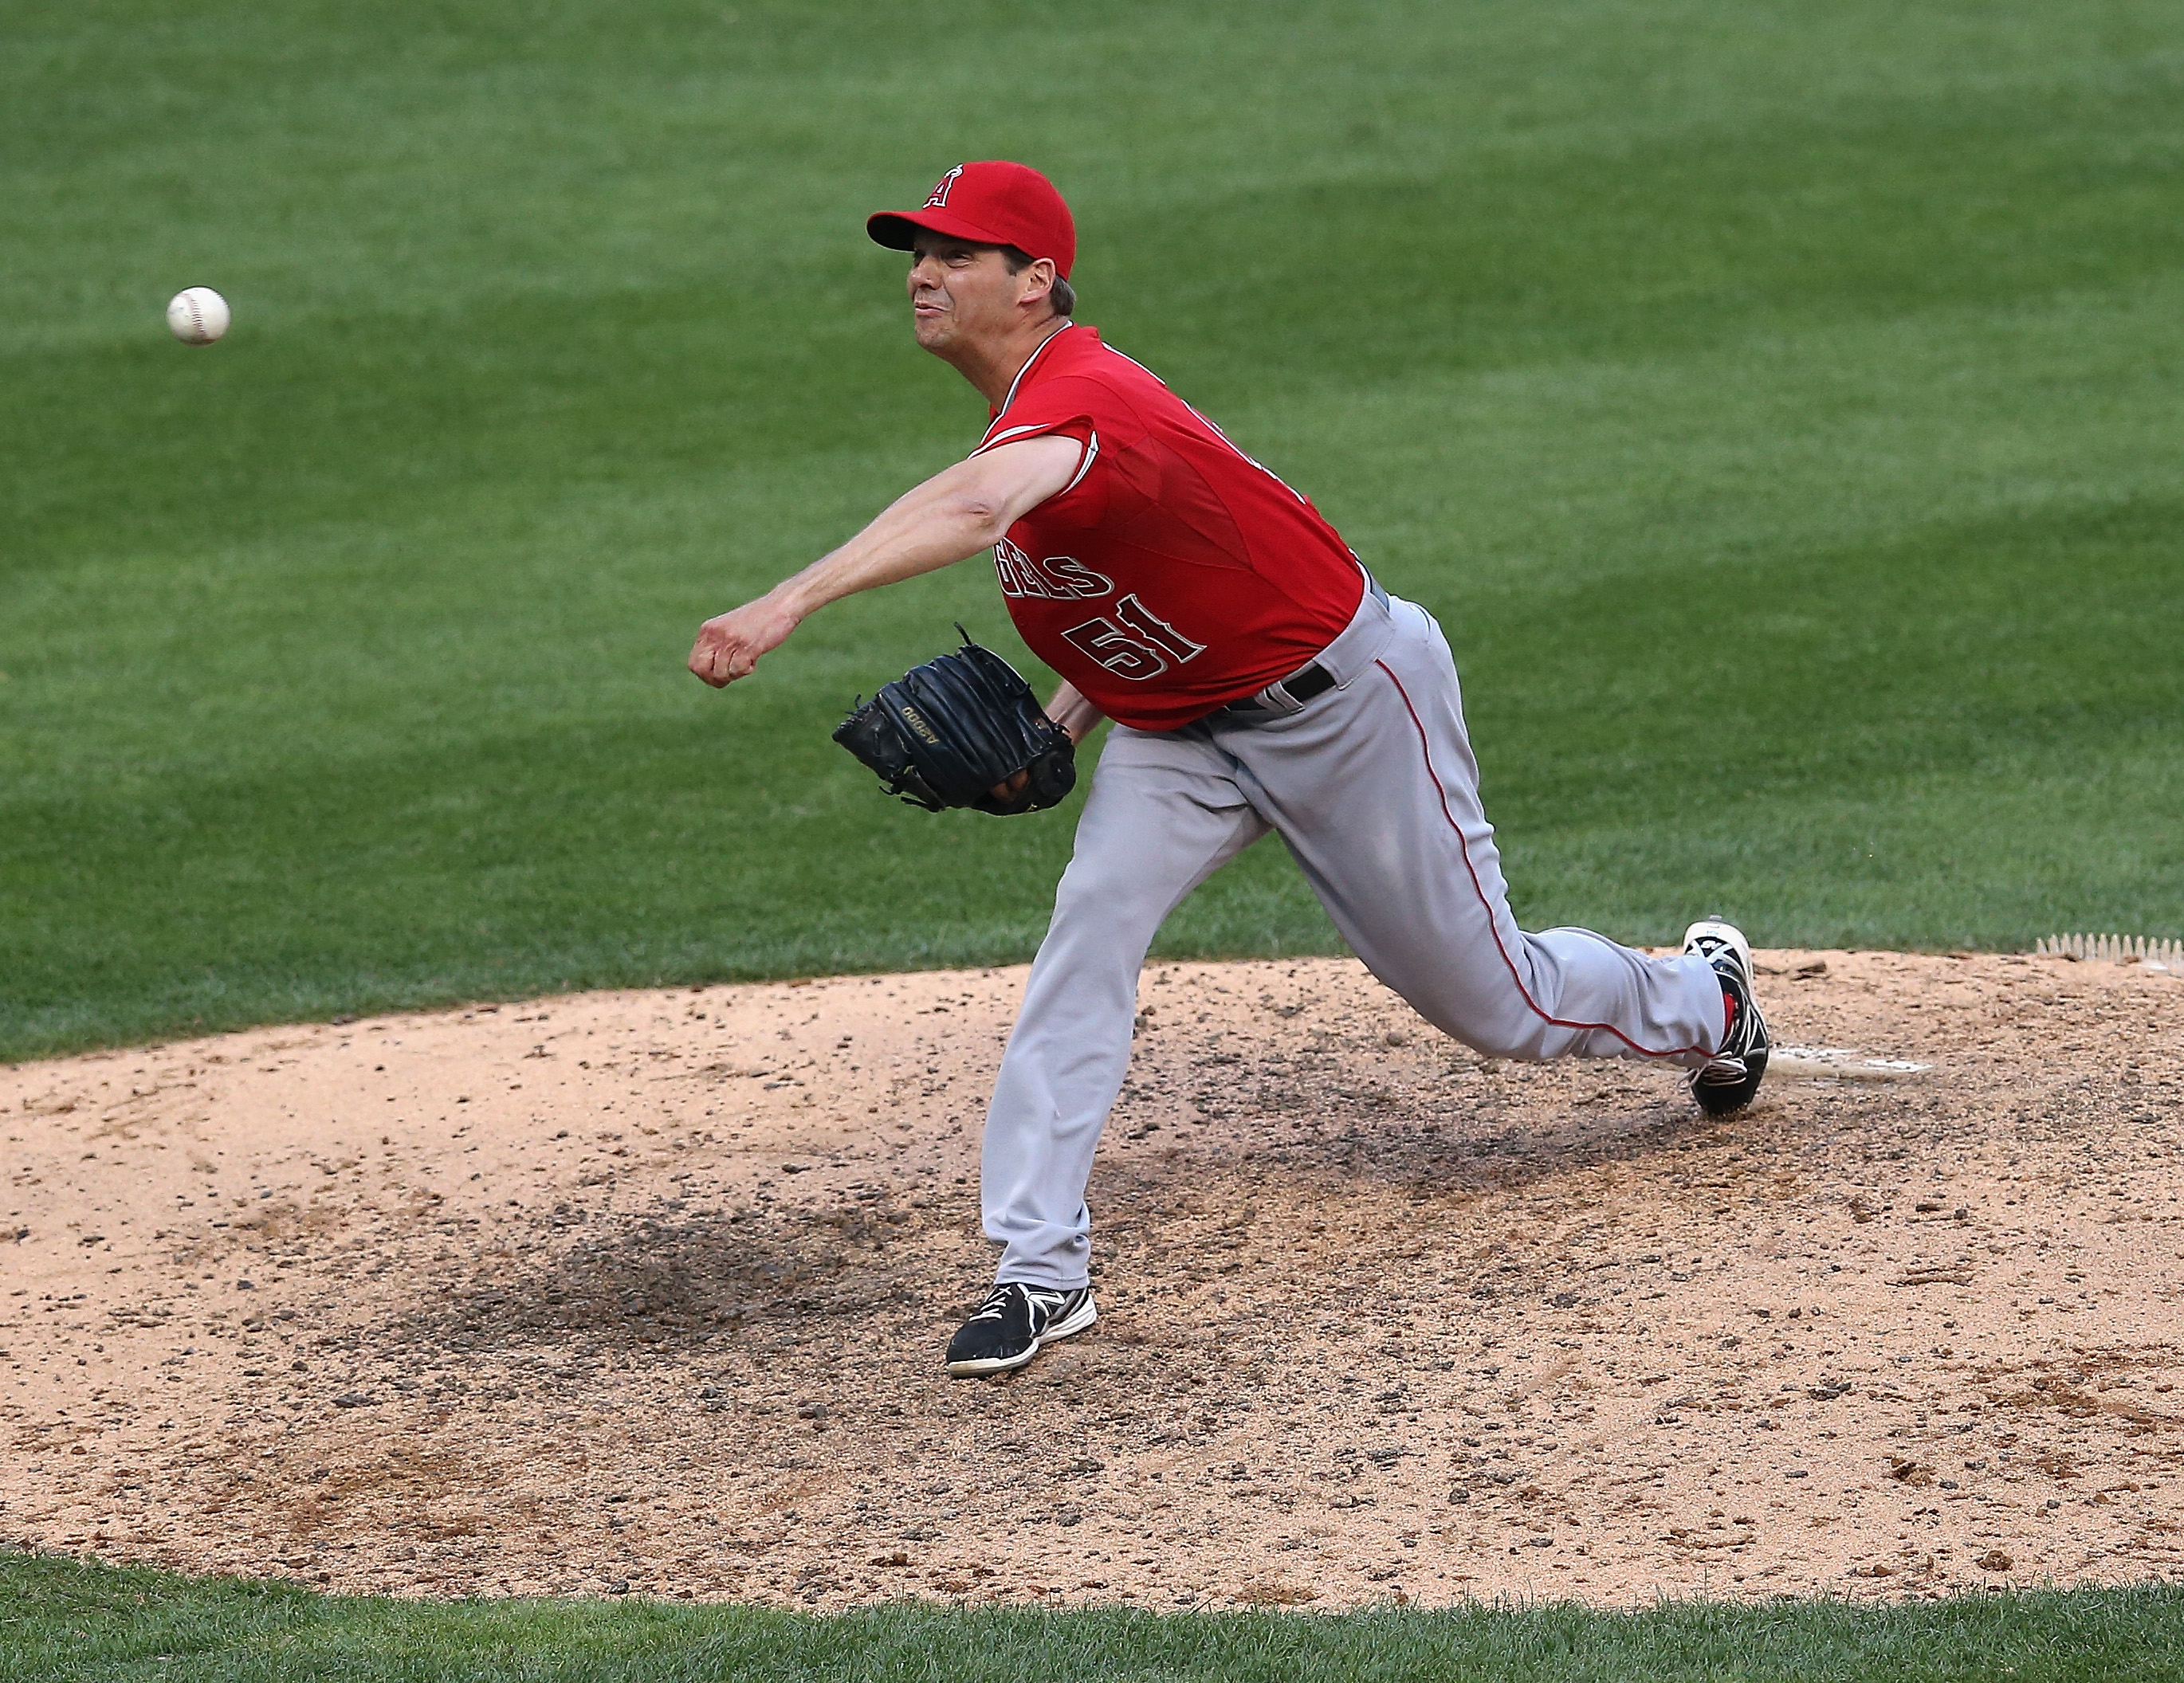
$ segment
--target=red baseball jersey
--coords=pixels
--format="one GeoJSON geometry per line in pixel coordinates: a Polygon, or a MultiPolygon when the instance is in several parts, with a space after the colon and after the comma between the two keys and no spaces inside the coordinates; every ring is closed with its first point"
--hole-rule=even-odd
{"type": "Polygon", "coordinates": [[[1364,592],[1364,569],[1334,529],[1304,497],[1245,454],[1147,369],[1102,342],[1095,329],[1071,325],[1045,341],[1019,374],[978,447],[980,452],[1042,434],[1066,435],[1084,447],[1079,467],[1068,486],[1011,526],[994,556],[1011,619],[1028,647],[1113,719],[1145,730],[1171,730],[1284,678],[1310,663],[1352,619],[1364,592]]]}

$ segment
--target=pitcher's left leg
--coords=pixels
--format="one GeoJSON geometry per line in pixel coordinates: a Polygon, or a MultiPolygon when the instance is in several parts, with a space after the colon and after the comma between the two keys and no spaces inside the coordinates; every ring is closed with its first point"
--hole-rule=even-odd
{"type": "Polygon", "coordinates": [[[1373,972],[1442,1030],[1489,1054],[1535,1059],[1570,1056],[1646,1058],[1695,1069],[1704,1064],[1725,1033],[1722,983],[1702,957],[1650,958],[1584,929],[1555,929],[1529,935],[1518,927],[1482,804],[1452,660],[1437,625],[1420,608],[1397,601],[1396,630],[1371,665],[1292,718],[1222,729],[1221,741],[1247,769],[1254,802],[1273,820],[1340,931],[1373,972]]]}

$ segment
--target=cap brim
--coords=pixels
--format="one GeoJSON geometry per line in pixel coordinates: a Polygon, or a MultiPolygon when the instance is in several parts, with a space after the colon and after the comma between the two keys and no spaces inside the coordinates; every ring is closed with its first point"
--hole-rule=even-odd
{"type": "Polygon", "coordinates": [[[1002,246],[1011,242],[1000,235],[942,209],[929,208],[911,212],[878,212],[867,218],[867,234],[875,242],[888,248],[903,251],[914,250],[914,236],[918,229],[983,245],[1002,246]]]}

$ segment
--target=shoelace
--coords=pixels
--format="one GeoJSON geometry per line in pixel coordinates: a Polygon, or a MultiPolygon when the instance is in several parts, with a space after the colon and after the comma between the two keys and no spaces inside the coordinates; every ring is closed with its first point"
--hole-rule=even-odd
{"type": "Polygon", "coordinates": [[[1022,1292],[1033,1312],[1050,1317],[1064,1299],[1066,1294],[1042,1292],[1035,1289],[1012,1283],[996,1286],[981,1306],[969,1319],[973,1321],[1000,1318],[1006,1311],[1012,1292],[1022,1292]]]}

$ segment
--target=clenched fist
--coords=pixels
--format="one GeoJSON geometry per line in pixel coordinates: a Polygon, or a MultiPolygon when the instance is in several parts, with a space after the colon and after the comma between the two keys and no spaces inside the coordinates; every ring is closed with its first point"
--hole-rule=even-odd
{"type": "Polygon", "coordinates": [[[706,621],[701,627],[688,661],[689,670],[710,686],[721,687],[752,674],[759,659],[784,642],[800,622],[800,618],[768,595],[706,621]]]}

